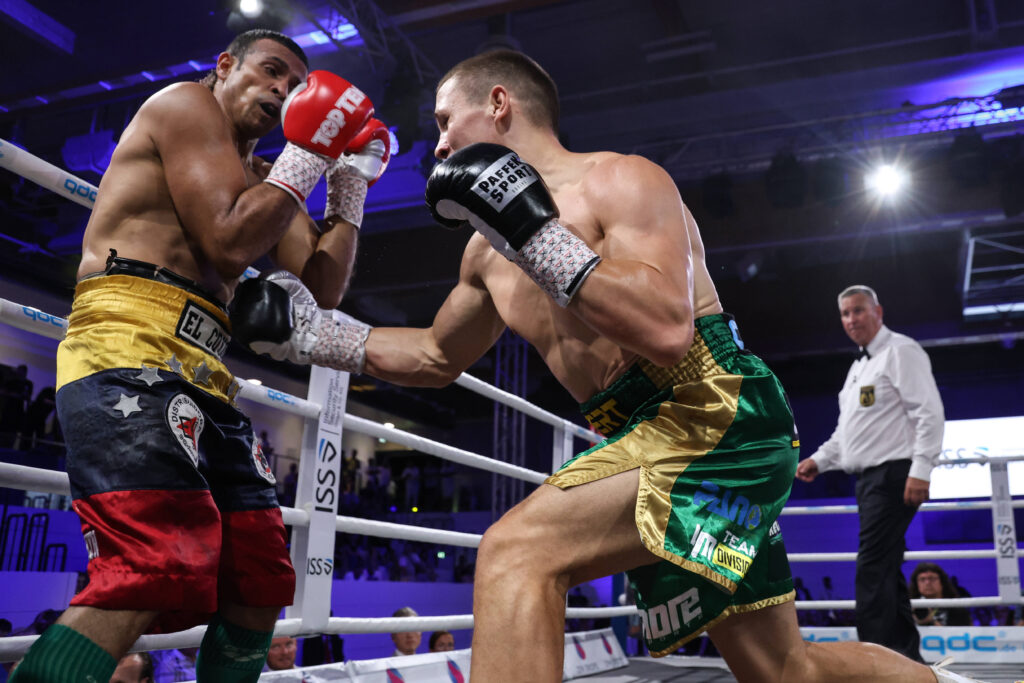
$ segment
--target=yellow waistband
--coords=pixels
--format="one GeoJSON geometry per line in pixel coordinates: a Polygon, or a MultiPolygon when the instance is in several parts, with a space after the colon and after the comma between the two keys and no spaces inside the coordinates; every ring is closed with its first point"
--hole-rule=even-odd
{"type": "Polygon", "coordinates": [[[226,313],[214,307],[203,298],[167,284],[127,275],[112,275],[85,279],[78,284],[65,340],[59,345],[57,357],[57,387],[97,372],[117,368],[156,368],[173,372],[207,392],[229,402],[238,390],[232,375],[220,360],[229,342],[230,327],[226,313]]]}
{"type": "Polygon", "coordinates": [[[659,389],[664,389],[677,384],[698,380],[711,375],[721,374],[721,370],[702,335],[698,332],[694,336],[693,342],[685,357],[673,366],[667,367],[658,366],[644,358],[638,359],[637,364],[640,371],[659,389]]]}

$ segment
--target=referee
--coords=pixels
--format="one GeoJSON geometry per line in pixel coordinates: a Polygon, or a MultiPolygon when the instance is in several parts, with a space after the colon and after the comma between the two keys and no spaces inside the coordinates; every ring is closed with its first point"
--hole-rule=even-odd
{"type": "Polygon", "coordinates": [[[840,419],[831,437],[810,457],[799,464],[795,477],[808,483],[821,472],[838,469],[858,475],[856,490],[860,528],[856,573],[856,625],[860,641],[879,643],[920,662],[920,639],[911,610],[907,587],[901,569],[905,548],[905,533],[919,505],[928,499],[930,474],[941,451],[945,413],[926,352],[915,340],[890,330],[882,323],[883,310],[873,289],[863,285],[853,285],[840,292],[838,300],[843,328],[860,351],[839,394],[840,419]]]}

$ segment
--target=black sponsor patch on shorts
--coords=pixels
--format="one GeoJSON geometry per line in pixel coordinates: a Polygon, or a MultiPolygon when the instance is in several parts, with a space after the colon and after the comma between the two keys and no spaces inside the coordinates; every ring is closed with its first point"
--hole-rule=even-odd
{"type": "Polygon", "coordinates": [[[191,344],[200,348],[219,359],[223,357],[229,342],[230,336],[227,330],[217,317],[211,314],[203,308],[188,300],[183,309],[178,321],[175,332],[176,336],[191,344]]]}

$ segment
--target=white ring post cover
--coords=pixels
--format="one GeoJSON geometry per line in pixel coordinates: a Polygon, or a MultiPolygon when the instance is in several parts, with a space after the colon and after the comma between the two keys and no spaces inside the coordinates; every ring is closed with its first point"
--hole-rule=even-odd
{"type": "Polygon", "coordinates": [[[993,462],[989,465],[992,487],[992,517],[994,540],[997,553],[997,571],[999,596],[1009,604],[1021,602],[1021,589],[1014,515],[1008,475],[1008,462],[993,462]]]}
{"type": "Polygon", "coordinates": [[[342,422],[345,411],[350,374],[321,367],[312,366],[307,400],[322,406],[319,419],[305,419],[295,506],[309,513],[310,521],[308,528],[294,527],[292,533],[291,556],[297,579],[294,604],[286,609],[287,618],[301,618],[304,633],[322,633],[327,626],[331,607],[331,590],[334,573],[335,528],[340,491],[342,422]]]}

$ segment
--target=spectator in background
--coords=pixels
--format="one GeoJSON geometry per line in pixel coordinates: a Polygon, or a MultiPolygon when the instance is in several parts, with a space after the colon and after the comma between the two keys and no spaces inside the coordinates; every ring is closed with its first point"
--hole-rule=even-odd
{"type": "Polygon", "coordinates": [[[145,652],[127,654],[119,661],[109,683],[154,683],[154,666],[150,654],[145,652]]]}
{"type": "Polygon", "coordinates": [[[994,626],[1013,626],[1016,622],[1015,608],[1008,605],[995,605],[992,609],[994,619],[991,624],[994,626]]]}
{"type": "MultiPolygon", "coordinates": [[[[911,599],[920,598],[935,599],[960,597],[945,571],[937,563],[921,562],[915,568],[910,578],[908,588],[911,599]]],[[[914,619],[919,626],[966,626],[971,624],[969,612],[967,608],[923,608],[914,610],[914,619]]]]}
{"type": "Polygon", "coordinates": [[[422,489],[421,504],[422,509],[433,511],[442,511],[442,503],[440,497],[440,466],[436,458],[429,458],[426,462],[422,470],[421,485],[422,489]]]}
{"type": "Polygon", "coordinates": [[[288,472],[283,479],[280,500],[281,507],[294,507],[296,499],[298,475],[298,467],[296,463],[291,463],[288,472]]]}
{"type": "MultiPolygon", "coordinates": [[[[813,599],[808,588],[804,584],[802,578],[793,576],[794,586],[797,601],[809,601],[813,599]]],[[[814,625],[819,619],[813,610],[799,610],[797,614],[799,626],[807,626],[814,625]]]]}
{"type": "Polygon", "coordinates": [[[448,512],[458,512],[455,496],[456,489],[455,480],[456,467],[454,463],[444,459],[441,464],[439,472],[440,476],[441,510],[448,512]]]}
{"type": "Polygon", "coordinates": [[[27,365],[20,365],[11,373],[7,373],[6,378],[0,388],[0,447],[10,447],[14,445],[18,433],[21,429],[24,421],[26,408],[31,399],[33,388],[32,382],[27,379],[27,365]]]}
{"type": "Polygon", "coordinates": [[[40,612],[36,617],[30,627],[34,633],[41,635],[51,626],[57,622],[64,610],[47,609],[40,612]]]}
{"type": "MultiPolygon", "coordinates": [[[[419,631],[409,631],[392,633],[391,637],[395,645],[395,649],[391,656],[405,656],[415,654],[422,640],[422,633],[419,631]]],[[[395,611],[391,617],[418,617],[419,615],[413,608],[406,606],[395,611]]]]}
{"type": "Polygon", "coordinates": [[[273,446],[270,442],[268,434],[266,430],[262,430],[259,434],[259,445],[264,457],[270,466],[272,472],[277,472],[277,456],[273,446]]]}
{"type": "MultiPolygon", "coordinates": [[[[591,601],[584,593],[579,585],[572,588],[569,592],[567,598],[567,606],[571,608],[585,608],[591,606],[591,601]]],[[[592,629],[592,620],[584,618],[566,618],[564,625],[565,632],[576,632],[588,630],[592,629]]]]}
{"type": "Polygon", "coordinates": [[[272,639],[265,666],[265,671],[273,671],[294,669],[297,651],[297,642],[296,638],[289,636],[280,636],[272,639]]]}
{"type": "Polygon", "coordinates": [[[344,647],[344,640],[338,634],[321,634],[323,635],[304,638],[303,645],[303,658],[302,665],[306,666],[331,663],[345,662],[344,647]]]}
{"type": "Polygon", "coordinates": [[[440,652],[453,651],[455,648],[454,637],[450,632],[442,630],[433,632],[430,636],[428,642],[429,652],[440,652]]]}
{"type": "Polygon", "coordinates": [[[21,440],[20,447],[27,450],[35,447],[39,440],[53,440],[54,433],[60,430],[56,426],[55,401],[55,387],[45,387],[38,393],[36,397],[28,406],[25,412],[24,421],[21,426],[21,440]]]}
{"type": "Polygon", "coordinates": [[[161,657],[155,668],[155,683],[176,683],[186,681],[194,681],[196,677],[196,659],[199,651],[198,647],[166,651],[161,657]]]}
{"type": "Polygon", "coordinates": [[[12,625],[10,621],[6,619],[0,618],[0,637],[5,637],[10,636],[12,629],[12,625]]]}
{"type": "Polygon", "coordinates": [[[357,454],[357,450],[353,449],[350,456],[345,462],[346,471],[351,478],[354,492],[358,493],[362,487],[362,481],[361,463],[358,459],[357,454]]]}
{"type": "Polygon", "coordinates": [[[461,552],[457,557],[455,566],[453,571],[454,575],[454,581],[458,583],[467,582],[472,582],[474,577],[475,563],[470,562],[466,552],[461,552]]]}
{"type": "Polygon", "coordinates": [[[407,462],[402,472],[401,477],[404,483],[404,510],[409,512],[413,508],[419,506],[420,484],[420,469],[415,459],[410,458],[407,462]]]}
{"type": "Polygon", "coordinates": [[[274,449],[269,439],[268,432],[265,430],[260,430],[259,437],[265,457],[269,460],[275,453],[274,449]]]}
{"type": "Polygon", "coordinates": [[[386,506],[389,511],[395,511],[397,500],[397,484],[395,479],[390,477],[390,470],[387,468],[382,468],[382,472],[388,472],[389,474],[387,483],[384,489],[386,497],[386,506]]]}
{"type": "Polygon", "coordinates": [[[379,470],[375,457],[371,455],[368,459],[365,470],[365,474],[360,491],[361,496],[370,502],[375,509],[378,505],[378,484],[379,470]]]}

